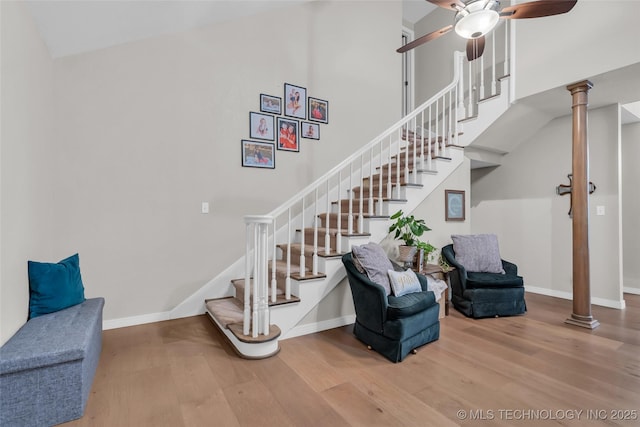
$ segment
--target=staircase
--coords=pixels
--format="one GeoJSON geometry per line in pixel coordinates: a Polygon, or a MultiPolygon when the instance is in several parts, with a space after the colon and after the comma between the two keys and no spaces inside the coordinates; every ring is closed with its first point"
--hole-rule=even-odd
{"type": "MultiPolygon", "coordinates": [[[[203,298],[206,312],[242,358],[268,358],[279,351],[279,340],[299,335],[294,327],[346,276],[340,257],[354,245],[382,241],[388,234],[389,216],[400,209],[410,213],[448,176],[464,161],[464,146],[469,144],[509,107],[508,76],[497,78],[491,93],[479,100],[480,78],[484,83],[484,64],[469,66],[462,52],[455,52],[455,78],[447,87],[280,207],[269,214],[245,217],[246,231],[246,255],[171,312],[173,317],[181,317],[196,310],[201,313],[203,298]],[[473,76],[464,75],[467,68],[473,76]]],[[[341,319],[342,324],[352,323],[355,318],[341,319]]]]}

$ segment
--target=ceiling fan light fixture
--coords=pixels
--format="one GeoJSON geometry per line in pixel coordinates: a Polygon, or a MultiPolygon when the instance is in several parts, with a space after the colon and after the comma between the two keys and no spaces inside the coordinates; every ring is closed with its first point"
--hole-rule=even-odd
{"type": "Polygon", "coordinates": [[[483,36],[489,32],[497,25],[500,16],[498,12],[499,2],[494,0],[476,0],[469,3],[462,9],[457,12],[455,18],[455,31],[462,37],[469,39],[474,39],[483,36]]]}

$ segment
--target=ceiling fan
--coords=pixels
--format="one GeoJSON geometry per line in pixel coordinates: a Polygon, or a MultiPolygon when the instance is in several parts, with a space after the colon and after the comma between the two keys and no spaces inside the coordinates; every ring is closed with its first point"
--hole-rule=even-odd
{"type": "Polygon", "coordinates": [[[497,24],[500,18],[505,19],[517,19],[536,18],[561,14],[569,12],[576,4],[578,0],[541,0],[517,4],[500,9],[500,2],[496,0],[469,0],[465,2],[461,0],[426,0],[438,6],[456,11],[454,25],[449,25],[441,29],[427,34],[400,47],[396,52],[403,53],[432,40],[436,39],[454,29],[459,36],[468,39],[466,48],[468,61],[472,61],[483,54],[485,43],[485,34],[489,33],[497,24]]]}

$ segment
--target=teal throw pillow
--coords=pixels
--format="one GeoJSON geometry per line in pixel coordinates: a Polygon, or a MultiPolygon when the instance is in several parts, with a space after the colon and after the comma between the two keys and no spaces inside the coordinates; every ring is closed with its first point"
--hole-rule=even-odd
{"type": "Polygon", "coordinates": [[[79,263],[79,255],[76,254],[57,263],[47,263],[28,261],[28,271],[30,292],[29,307],[29,319],[42,315],[58,311],[83,302],[85,300],[84,293],[84,288],[81,277],[79,263]]]}

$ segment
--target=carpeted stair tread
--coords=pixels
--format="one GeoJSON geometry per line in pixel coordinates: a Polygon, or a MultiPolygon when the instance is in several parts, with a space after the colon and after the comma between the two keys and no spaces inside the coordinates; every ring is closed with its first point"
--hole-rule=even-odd
{"type": "MultiPolygon", "coordinates": [[[[346,230],[340,230],[342,236],[370,236],[370,233],[358,233],[346,234],[344,231],[346,230]]],[[[320,235],[323,239],[327,232],[326,228],[319,227],[318,230],[318,234],[320,238],[320,235]]],[[[338,234],[338,229],[336,228],[329,228],[329,235],[334,237],[338,234]]],[[[305,228],[305,232],[313,232],[314,228],[305,228]]],[[[295,231],[299,232],[302,230],[298,229],[295,231]]]]}
{"type": "MultiPolygon", "coordinates": [[[[322,244],[320,244],[320,236],[318,236],[318,256],[321,257],[326,257],[326,258],[342,256],[345,253],[339,253],[334,250],[330,250],[329,253],[325,253],[324,240],[322,240],[322,244]]],[[[301,252],[301,243],[291,243],[291,253],[299,255],[301,252]]],[[[305,251],[305,255],[313,255],[314,246],[310,244],[304,244],[305,251]]],[[[280,244],[276,245],[284,252],[288,251],[287,250],[287,244],[280,244]]]]}
{"type": "MultiPolygon", "coordinates": [[[[276,288],[276,300],[274,303],[271,299],[271,286],[269,282],[268,293],[269,291],[269,296],[268,300],[269,306],[273,306],[294,303],[301,301],[299,297],[294,295],[290,295],[290,299],[286,300],[285,291],[279,287],[276,288]]],[[[236,289],[236,298],[240,306],[242,306],[244,299],[244,289],[245,279],[234,279],[230,281],[236,289]]],[[[251,287],[250,291],[250,295],[253,295],[253,290],[251,287]]]]}
{"type": "Polygon", "coordinates": [[[225,298],[206,300],[205,302],[207,310],[214,316],[223,327],[227,327],[231,323],[243,322],[243,308],[239,300],[233,297],[227,297],[225,298]]]}

